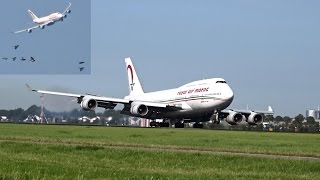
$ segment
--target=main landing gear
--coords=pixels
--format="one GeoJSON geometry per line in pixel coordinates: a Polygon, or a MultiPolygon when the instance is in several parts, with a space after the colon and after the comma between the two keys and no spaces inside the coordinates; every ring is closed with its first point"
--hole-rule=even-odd
{"type": "Polygon", "coordinates": [[[220,117],[218,112],[215,113],[211,115],[213,116],[210,117],[210,121],[214,124],[220,124],[221,120],[221,117],[220,117]]]}
{"type": "Polygon", "coordinates": [[[184,128],[184,123],[183,123],[179,121],[175,123],[175,128],[184,128]]]}
{"type": "Polygon", "coordinates": [[[170,123],[168,122],[161,122],[151,121],[149,125],[151,126],[149,127],[169,127],[170,125],[170,123]]]}
{"type": "MultiPolygon", "coordinates": [[[[171,127],[171,122],[172,124],[174,123],[174,128],[185,128],[185,126],[184,122],[180,120],[178,121],[173,121],[173,122],[171,121],[166,120],[166,121],[161,122],[151,121],[150,123],[150,127],[171,127]]],[[[205,126],[201,123],[197,122],[193,124],[193,128],[199,128],[201,129],[205,126]]]]}
{"type": "Polygon", "coordinates": [[[203,128],[203,124],[197,123],[196,122],[193,126],[193,128],[198,128],[202,129],[203,128]]]}

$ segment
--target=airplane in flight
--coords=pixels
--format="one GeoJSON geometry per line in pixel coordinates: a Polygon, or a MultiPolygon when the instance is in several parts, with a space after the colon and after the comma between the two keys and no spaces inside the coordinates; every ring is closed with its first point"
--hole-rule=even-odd
{"type": "Polygon", "coordinates": [[[144,118],[152,120],[150,126],[168,127],[172,124],[174,124],[176,128],[184,128],[184,123],[195,122],[193,126],[195,128],[203,128],[202,122],[211,121],[218,124],[222,119],[232,125],[236,125],[243,121],[247,122],[250,125],[257,125],[262,123],[264,118],[264,114],[273,114],[273,109],[269,106],[267,111],[257,111],[241,110],[225,109],[232,103],[234,96],[233,91],[224,79],[220,78],[216,78],[194,81],[176,88],[160,91],[145,93],[142,87],[132,62],[130,58],[126,58],[125,61],[129,84],[129,95],[122,99],[95,95],[83,94],[77,94],[40,90],[33,89],[27,85],[28,89],[35,92],[46,94],[64,96],[76,98],[82,109],[88,111],[93,111],[98,107],[108,109],[113,109],[119,104],[125,105],[120,113],[132,116],[144,118]],[[161,123],[156,122],[157,119],[162,119],[161,123]]]}
{"type": "Polygon", "coordinates": [[[7,57],[3,57],[2,60],[8,60],[8,58],[7,57]]]}
{"type": "Polygon", "coordinates": [[[84,70],[84,67],[80,67],[79,70],[82,71],[84,70]]]}
{"type": "Polygon", "coordinates": [[[14,62],[17,58],[18,57],[13,57],[12,59],[14,62]]]}
{"type": "Polygon", "coordinates": [[[22,56],[21,61],[25,61],[27,60],[23,57],[22,56]]]}
{"type": "Polygon", "coordinates": [[[32,33],[33,30],[37,28],[39,28],[43,29],[47,26],[51,26],[51,25],[55,24],[55,22],[59,21],[63,21],[67,16],[67,15],[71,13],[71,11],[70,9],[72,4],[70,2],[68,6],[61,14],[60,12],[56,12],[51,14],[47,16],[41,17],[40,18],[35,15],[31,10],[28,10],[28,12],[30,15],[34,23],[38,25],[32,27],[14,32],[15,34],[19,33],[24,32],[32,33]]]}

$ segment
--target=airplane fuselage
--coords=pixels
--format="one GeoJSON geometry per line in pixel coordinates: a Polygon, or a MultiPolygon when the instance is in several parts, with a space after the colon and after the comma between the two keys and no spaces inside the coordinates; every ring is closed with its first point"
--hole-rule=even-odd
{"type": "MultiPolygon", "coordinates": [[[[33,20],[34,23],[39,24],[39,25],[44,24],[48,22],[53,22],[61,20],[63,18],[63,14],[62,14],[58,12],[54,13],[53,13],[47,16],[36,19],[33,20]]],[[[50,25],[49,23],[48,25],[50,25]]]]}
{"type": "Polygon", "coordinates": [[[231,103],[233,99],[233,92],[229,86],[224,79],[218,78],[196,81],[189,83],[178,88],[161,91],[146,93],[136,96],[128,96],[124,98],[133,101],[142,101],[167,104],[174,107],[180,107],[182,110],[167,112],[161,116],[165,118],[187,118],[200,117],[208,114],[212,114],[216,111],[222,110],[228,107],[231,103]]]}

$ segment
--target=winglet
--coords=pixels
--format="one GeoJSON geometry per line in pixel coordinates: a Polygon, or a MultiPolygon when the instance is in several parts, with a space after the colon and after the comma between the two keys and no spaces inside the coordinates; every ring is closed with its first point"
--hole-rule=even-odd
{"type": "Polygon", "coordinates": [[[271,106],[268,106],[268,111],[273,113],[273,110],[271,106]]]}

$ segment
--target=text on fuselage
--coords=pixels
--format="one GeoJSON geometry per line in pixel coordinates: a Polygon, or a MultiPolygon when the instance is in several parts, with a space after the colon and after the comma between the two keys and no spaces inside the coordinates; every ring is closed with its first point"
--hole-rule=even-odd
{"type": "Polygon", "coordinates": [[[195,93],[204,92],[208,92],[209,91],[209,87],[205,88],[200,88],[188,90],[181,91],[177,92],[177,95],[182,95],[195,93]]]}

